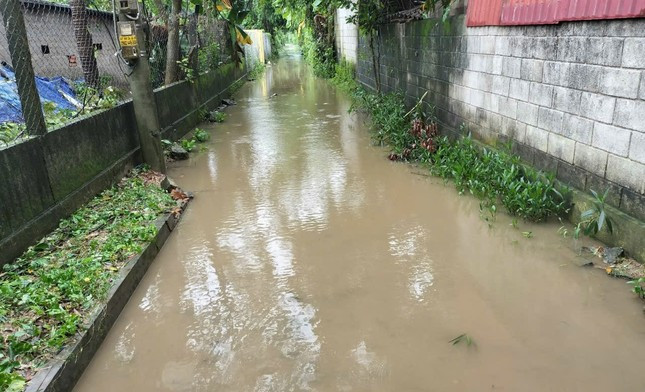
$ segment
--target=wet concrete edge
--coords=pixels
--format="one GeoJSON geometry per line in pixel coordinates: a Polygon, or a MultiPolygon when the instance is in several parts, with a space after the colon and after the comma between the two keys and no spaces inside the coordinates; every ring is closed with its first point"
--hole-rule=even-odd
{"type": "Polygon", "coordinates": [[[75,337],[75,341],[66,347],[43,368],[36,375],[27,385],[26,392],[34,392],[38,391],[55,392],[71,391],[89,364],[128,301],[157,255],[183,215],[189,202],[185,202],[181,208],[181,213],[178,217],[170,213],[166,214],[158,218],[155,222],[158,231],[155,237],[139,255],[132,257],[120,271],[112,287],[108,293],[106,301],[95,310],[92,315],[86,329],[75,337]]]}

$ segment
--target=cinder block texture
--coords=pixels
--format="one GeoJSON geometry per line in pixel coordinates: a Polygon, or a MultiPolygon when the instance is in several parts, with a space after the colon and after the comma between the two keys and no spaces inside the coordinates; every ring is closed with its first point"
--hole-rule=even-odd
{"type": "Polygon", "coordinates": [[[565,22],[558,25],[526,26],[466,27],[464,14],[451,19],[449,28],[442,27],[433,20],[415,21],[403,25],[389,24],[382,26],[377,36],[377,58],[373,57],[366,40],[358,36],[357,66],[358,78],[365,86],[376,87],[372,64],[378,60],[382,92],[403,92],[407,102],[413,104],[428,90],[427,101],[433,104],[442,130],[451,135],[464,123],[476,138],[494,144],[497,139],[514,141],[525,158],[547,170],[557,171],[558,178],[585,189],[589,183],[605,185],[616,191],[610,202],[620,208],[622,190],[629,191],[631,206],[638,197],[645,204],[645,42],[645,22],[641,19],[608,20],[602,23],[565,22]]]}

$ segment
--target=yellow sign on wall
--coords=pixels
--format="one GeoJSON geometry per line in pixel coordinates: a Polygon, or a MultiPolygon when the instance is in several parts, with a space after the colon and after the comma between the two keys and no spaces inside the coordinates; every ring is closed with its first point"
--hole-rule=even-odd
{"type": "Polygon", "coordinates": [[[137,46],[137,39],[136,35],[123,36],[123,35],[119,37],[119,41],[121,46],[137,46]]]}

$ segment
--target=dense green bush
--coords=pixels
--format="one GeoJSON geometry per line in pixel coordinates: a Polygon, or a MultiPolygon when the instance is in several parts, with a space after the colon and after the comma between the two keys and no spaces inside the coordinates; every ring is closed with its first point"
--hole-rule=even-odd
{"type": "Polygon", "coordinates": [[[220,46],[218,42],[212,41],[201,47],[198,53],[198,60],[200,71],[204,72],[218,68],[220,60],[221,54],[220,46]]]}
{"type": "Polygon", "coordinates": [[[347,62],[345,59],[336,64],[335,67],[334,77],[331,79],[332,83],[339,87],[344,91],[351,93],[356,90],[358,86],[356,82],[356,73],[355,66],[351,63],[347,62]]]}
{"type": "Polygon", "coordinates": [[[310,27],[304,27],[300,37],[300,44],[305,60],[313,67],[314,75],[325,78],[333,78],[335,73],[336,65],[336,55],[333,47],[326,44],[323,39],[316,39],[313,29],[310,27]]]}

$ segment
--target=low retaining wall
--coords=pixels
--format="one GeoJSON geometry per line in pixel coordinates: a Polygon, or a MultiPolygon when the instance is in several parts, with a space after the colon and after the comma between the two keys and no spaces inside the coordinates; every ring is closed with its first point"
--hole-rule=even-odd
{"type": "Polygon", "coordinates": [[[165,214],[154,223],[158,231],[156,236],[145,248],[142,253],[134,257],[121,269],[118,277],[107,295],[106,301],[95,310],[84,330],[75,337],[75,341],[67,346],[42,368],[27,385],[26,392],[33,392],[41,391],[50,392],[58,392],[71,391],[89,364],[134,291],[182,216],[187,204],[183,204],[181,215],[165,214]]]}
{"type": "MultiPolygon", "coordinates": [[[[21,254],[25,249],[57,226],[60,219],[67,217],[84,203],[119,179],[133,166],[141,162],[137,129],[132,103],[127,101],[113,108],[86,117],[44,135],[0,150],[0,240],[0,267],[21,254]]],[[[154,90],[164,139],[178,139],[201,121],[200,112],[202,108],[213,109],[218,105],[232,84],[246,75],[247,70],[229,64],[201,76],[192,83],[184,81],[154,90]]]]}

